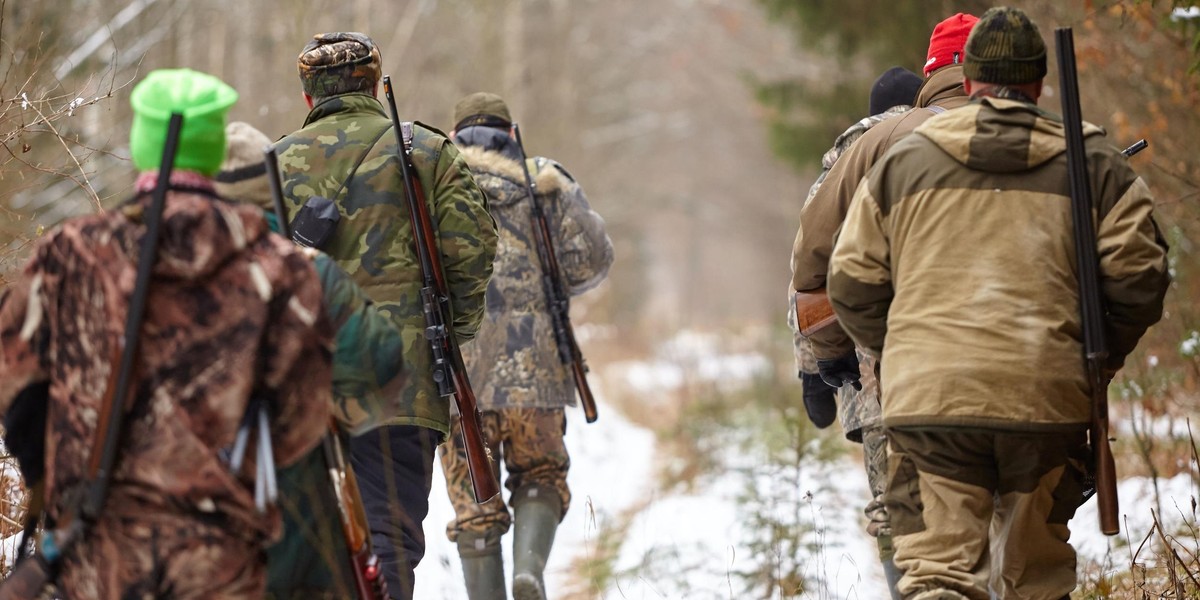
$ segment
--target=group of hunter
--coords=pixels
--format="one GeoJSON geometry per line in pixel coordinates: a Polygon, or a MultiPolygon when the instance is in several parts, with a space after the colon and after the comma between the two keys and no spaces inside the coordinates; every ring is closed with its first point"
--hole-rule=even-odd
{"type": "MultiPolygon", "coordinates": [[[[829,426],[837,409],[835,391],[841,389],[845,435],[863,441],[871,492],[868,532],[877,537],[891,597],[915,600],[1067,599],[1076,585],[1076,557],[1067,523],[1095,488],[1105,531],[1104,462],[1108,442],[1106,409],[1093,406],[1146,330],[1160,319],[1169,280],[1166,245],[1153,218],[1153,200],[1147,186],[1099,128],[1037,108],[1047,70],[1047,47],[1037,26],[1020,10],[997,6],[979,18],[959,13],[939,23],[932,33],[921,88],[900,107],[882,106],[872,97],[872,116],[852,127],[827,156],[826,171],[802,208],[792,258],[793,323],[806,410],[815,426],[829,426]],[[831,324],[812,299],[826,296],[836,318],[831,324]],[[1093,350],[1094,339],[1107,340],[1107,353],[1093,350]],[[1069,141],[1072,124],[1083,129],[1076,142],[1069,141]],[[1088,314],[1098,314],[1095,330],[1089,329],[1088,314]],[[1092,297],[1103,311],[1087,311],[1092,297]]],[[[1073,67],[1073,48],[1059,43],[1059,65],[1073,67]]],[[[877,81],[875,92],[899,80],[891,70],[877,81]]],[[[1061,86],[1065,114],[1070,105],[1066,84],[1061,86]]]]}
{"type": "Polygon", "coordinates": [[[414,570],[425,552],[423,529],[438,446],[456,514],[447,535],[458,543],[471,599],[507,597],[499,539],[515,527],[512,594],[522,600],[547,598],[542,575],[557,527],[569,505],[564,408],[576,402],[571,366],[555,344],[569,298],[549,293],[548,282],[568,297],[593,288],[605,278],[613,258],[611,241],[576,180],[553,159],[526,156],[507,106],[493,93],[473,93],[456,104],[451,136],[419,123],[399,122],[378,98],[383,73],[379,48],[360,32],[315,35],[299,55],[300,90],[311,110],[302,127],[276,141],[246,122],[225,122],[238,93],[212,75],[185,69],[153,70],[133,89],[130,152],[138,172],[134,197],[111,211],[67,221],[39,240],[18,282],[0,292],[0,409],[5,413],[6,437],[41,510],[44,534],[0,588],[0,598],[34,598],[51,586],[64,598],[414,598],[414,570]],[[468,473],[458,435],[466,418],[477,419],[491,458],[489,473],[468,473]],[[478,410],[464,416],[450,406],[463,390],[438,385],[447,355],[478,392],[478,410]],[[471,477],[498,477],[504,460],[513,512],[500,496],[476,498],[471,477]],[[440,346],[431,345],[430,314],[454,337],[440,346]],[[419,254],[414,237],[429,232],[434,257],[419,254]],[[424,221],[413,222],[409,197],[424,199],[424,221]]]}

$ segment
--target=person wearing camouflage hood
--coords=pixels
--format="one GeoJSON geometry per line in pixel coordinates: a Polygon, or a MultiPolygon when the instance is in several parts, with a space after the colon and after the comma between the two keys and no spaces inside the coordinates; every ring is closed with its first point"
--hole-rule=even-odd
{"type": "MultiPolygon", "coordinates": [[[[328,255],[307,247],[301,251],[312,260],[322,284],[324,307],[335,330],[332,382],[333,391],[331,411],[342,435],[360,435],[402,414],[398,392],[408,377],[400,334],[390,320],[328,255]]],[[[268,599],[350,598],[355,594],[336,496],[322,448],[316,448],[296,464],[279,471],[278,481],[284,525],[283,538],[268,548],[268,599]]],[[[227,152],[219,173],[215,177],[216,190],[224,199],[251,204],[263,210],[272,230],[277,230],[263,150],[272,143],[267,136],[247,123],[236,121],[226,126],[227,152]]]]}
{"type": "MultiPolygon", "coordinates": [[[[889,480],[885,500],[892,522],[897,565],[905,572],[898,586],[906,599],[981,599],[998,598],[1067,599],[1076,584],[1076,561],[1068,524],[1085,493],[1091,388],[1085,369],[1063,119],[1036,107],[1046,69],[1046,47],[1036,26],[1019,10],[999,6],[985,13],[965,43],[964,86],[972,103],[928,120],[887,152],[857,189],[831,258],[828,293],[844,329],[861,346],[880,357],[884,423],[889,443],[889,480]]],[[[1166,246],[1153,219],[1153,200],[1147,185],[1097,127],[1084,123],[1085,153],[1094,207],[1099,275],[1109,352],[1105,374],[1115,375],[1148,327],[1159,320],[1169,280],[1166,246]]]]}
{"type": "Polygon", "coordinates": [[[465,451],[457,434],[442,448],[441,459],[456,517],[447,527],[448,538],[458,546],[470,600],[490,600],[506,598],[500,540],[513,525],[513,595],[518,600],[546,600],[543,573],[557,527],[572,499],[566,481],[570,461],[563,441],[566,425],[564,407],[576,403],[572,374],[560,360],[543,283],[543,268],[535,245],[533,213],[525,177],[527,168],[547,220],[559,264],[564,287],[573,296],[597,286],[606,276],[614,255],[602,218],[591,209],[581,187],[561,165],[545,157],[530,158],[522,165],[523,151],[512,134],[512,120],[505,102],[493,93],[476,93],[463,98],[455,107],[453,137],[488,200],[500,230],[500,247],[488,293],[487,312],[478,337],[464,355],[472,382],[477,386],[485,441],[505,461],[512,514],[500,495],[481,505],[474,502],[465,451]]]}
{"type": "MultiPolygon", "coordinates": [[[[818,429],[831,425],[835,414],[839,415],[845,438],[863,445],[863,456],[871,498],[864,510],[869,519],[866,531],[876,540],[886,581],[893,598],[899,598],[895,588],[901,574],[894,565],[890,526],[883,503],[886,472],[886,439],[883,433],[878,384],[874,375],[874,359],[857,349],[858,360],[867,367],[862,372],[861,390],[852,386],[832,387],[821,380],[810,340],[799,332],[793,293],[789,291],[787,318],[792,331],[797,369],[803,386],[803,399],[808,417],[818,429]],[[841,411],[836,410],[838,399],[841,403],[841,411]]],[[[822,170],[808,192],[805,205],[814,197],[837,160],[855,141],[875,125],[911,110],[911,105],[922,82],[919,76],[901,67],[892,67],[877,78],[872,87],[869,103],[869,115],[852,125],[835,139],[834,146],[822,156],[822,170]]]]}
{"type": "Polygon", "coordinates": [[[102,514],[63,555],[57,584],[64,596],[73,600],[152,597],[261,599],[265,586],[264,546],[280,534],[280,512],[271,506],[264,515],[256,509],[252,460],[235,474],[218,451],[231,446],[252,396],[270,398],[272,451],[278,466],[288,466],[307,454],[322,438],[329,418],[332,332],[321,306],[321,285],[311,263],[287,240],[270,234],[260,210],[219,200],[211,182],[224,153],[224,116],[238,95],[218,78],[184,69],[153,71],[133,89],[130,152],[138,171],[134,198],[113,211],[69,220],[38,242],[19,282],[0,293],[0,413],[27,386],[49,381],[46,434],[45,489],[47,522],[59,521],[82,490],[109,375],[117,366],[109,362],[121,342],[146,224],[143,218],[156,183],[170,113],[183,112],[184,120],[161,223],[161,239],[150,280],[123,437],[102,514]]]}
{"type": "MultiPolygon", "coordinates": [[[[430,347],[424,336],[425,325],[419,293],[423,281],[416,254],[391,120],[375,96],[381,76],[380,52],[370,38],[360,33],[328,33],[316,35],[303,49],[297,61],[303,93],[311,109],[303,128],[276,142],[288,211],[292,219],[309,199],[318,195],[333,201],[341,218],[336,230],[323,249],[343,268],[402,332],[405,362],[413,373],[397,398],[399,413],[384,426],[351,439],[351,461],[359,481],[372,531],[372,539],[394,598],[412,598],[413,571],[425,552],[422,522],[428,512],[435,448],[449,432],[450,410],[448,398],[439,396],[432,376],[430,347]]],[[[453,327],[461,342],[473,338],[483,317],[485,294],[496,250],[497,234],[485,200],[455,146],[438,131],[418,124],[414,127],[413,162],[428,201],[452,305],[453,327]]]]}

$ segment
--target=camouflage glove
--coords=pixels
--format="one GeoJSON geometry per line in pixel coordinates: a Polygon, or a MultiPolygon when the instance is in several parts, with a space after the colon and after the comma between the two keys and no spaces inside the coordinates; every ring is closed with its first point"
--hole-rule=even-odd
{"type": "Polygon", "coordinates": [[[831,425],[837,415],[836,396],[836,389],[825,382],[820,375],[800,372],[803,389],[803,401],[808,418],[819,429],[823,429],[831,425]]]}
{"type": "Polygon", "coordinates": [[[818,359],[817,364],[821,379],[830,386],[838,388],[845,384],[849,384],[857,390],[862,389],[858,358],[856,352],[852,351],[842,356],[834,359],[818,359]]]}

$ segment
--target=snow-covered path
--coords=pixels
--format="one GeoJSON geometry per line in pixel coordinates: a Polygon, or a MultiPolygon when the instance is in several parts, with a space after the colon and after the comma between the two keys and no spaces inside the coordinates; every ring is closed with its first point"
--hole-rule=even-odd
{"type": "MultiPolygon", "coordinates": [[[[569,478],[574,498],[572,506],[558,532],[547,570],[548,595],[595,599],[661,599],[738,598],[739,583],[730,573],[747,567],[752,556],[743,545],[746,533],[736,496],[745,483],[733,474],[716,477],[689,493],[660,493],[655,483],[655,439],[653,433],[629,422],[598,396],[600,420],[589,426],[578,410],[569,410],[567,444],[573,460],[569,478]],[[572,562],[597,550],[597,533],[604,528],[619,525],[623,514],[629,512],[632,517],[615,564],[613,583],[605,590],[579,590],[580,582],[572,576],[572,562]]],[[[809,513],[820,531],[824,551],[812,559],[811,574],[830,582],[819,591],[802,597],[826,599],[878,599],[886,596],[873,542],[863,532],[860,508],[866,493],[865,476],[853,458],[845,457],[831,464],[813,465],[804,482],[815,493],[809,513]]],[[[466,599],[457,552],[444,535],[444,525],[453,517],[440,471],[435,473],[430,513],[425,522],[427,554],[417,571],[417,598],[459,600],[466,599]]],[[[510,534],[504,538],[507,577],[511,577],[510,534]]]]}

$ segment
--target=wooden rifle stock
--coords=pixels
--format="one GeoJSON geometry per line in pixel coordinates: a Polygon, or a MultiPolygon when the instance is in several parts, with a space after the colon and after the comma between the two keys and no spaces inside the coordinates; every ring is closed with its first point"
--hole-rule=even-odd
{"type": "MultiPolygon", "coordinates": [[[[387,600],[389,596],[378,558],[371,545],[368,523],[357,482],[352,469],[346,464],[338,436],[338,428],[332,418],[325,436],[322,441],[323,452],[338,507],[343,536],[351,564],[357,598],[361,600],[387,600]]],[[[283,194],[275,145],[268,145],[264,150],[264,157],[279,233],[291,240],[291,232],[283,201],[283,194]]]]}
{"type": "Polygon", "coordinates": [[[1089,438],[1094,460],[1094,473],[1101,533],[1112,535],[1119,533],[1119,512],[1115,465],[1110,446],[1107,395],[1107,381],[1104,375],[1105,362],[1108,356],[1103,319],[1104,313],[1099,285],[1097,247],[1092,211],[1093,207],[1087,170],[1072,28],[1057,28],[1055,32],[1062,101],[1075,245],[1079,278],[1080,311],[1084,340],[1085,366],[1091,388],[1092,411],[1089,438]]]}
{"type": "Polygon", "coordinates": [[[825,286],[816,289],[807,291],[796,291],[794,297],[797,327],[802,336],[808,337],[837,321],[836,315],[828,298],[825,286]]]}
{"type": "Polygon", "coordinates": [[[337,433],[337,427],[331,420],[329,430],[323,440],[323,452],[337,501],[344,540],[348,551],[356,594],[360,600],[387,600],[389,596],[378,558],[371,545],[367,520],[358,485],[352,469],[346,465],[337,433]]]}
{"type": "Polygon", "coordinates": [[[553,238],[545,212],[536,193],[536,189],[529,171],[527,157],[518,125],[513,123],[513,133],[520,152],[527,193],[529,194],[533,216],[533,229],[536,246],[543,273],[543,287],[561,362],[570,368],[585,416],[586,422],[591,423],[597,421],[598,415],[594,397],[586,377],[588,368],[577,342],[569,314],[569,296],[562,283],[562,276],[553,243],[553,238]]]}
{"type": "Polygon", "coordinates": [[[452,311],[448,289],[441,266],[440,254],[424,194],[412,163],[411,124],[399,122],[390,76],[385,76],[382,82],[397,142],[398,155],[416,250],[423,276],[422,303],[426,324],[425,337],[429,340],[433,359],[433,377],[442,396],[453,394],[460,416],[460,425],[473,489],[477,503],[482,503],[499,494],[499,486],[491,466],[491,457],[482,435],[478,405],[453,328],[452,311]]]}

